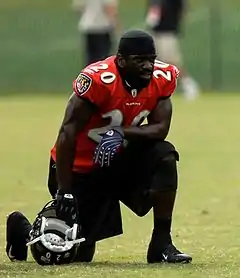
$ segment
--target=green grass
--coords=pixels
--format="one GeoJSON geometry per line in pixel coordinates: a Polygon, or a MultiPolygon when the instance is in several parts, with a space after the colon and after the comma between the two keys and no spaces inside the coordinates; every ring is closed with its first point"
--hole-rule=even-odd
{"type": "Polygon", "coordinates": [[[78,277],[105,278],[116,277],[125,278],[140,277],[203,278],[240,277],[239,263],[240,259],[239,214],[240,185],[239,162],[239,149],[240,96],[228,93],[219,95],[215,94],[204,95],[194,103],[187,103],[178,95],[174,96],[174,113],[171,132],[169,138],[176,146],[180,152],[181,158],[179,165],[179,192],[175,209],[173,228],[173,235],[174,241],[179,248],[193,255],[193,263],[189,265],[147,265],[146,260],[146,251],[152,228],[152,213],[143,218],[139,218],[123,207],[124,235],[104,241],[98,243],[97,251],[94,262],[88,265],[80,264],[58,267],[40,267],[33,260],[29,254],[28,263],[10,263],[6,257],[4,250],[5,240],[5,219],[7,214],[14,210],[21,210],[32,220],[44,203],[49,198],[46,187],[46,181],[48,168],[49,150],[55,138],[62,117],[66,99],[62,96],[45,96],[10,98],[1,98],[0,105],[0,124],[1,132],[0,165],[1,186],[0,191],[0,278],[47,277],[78,277]]]}

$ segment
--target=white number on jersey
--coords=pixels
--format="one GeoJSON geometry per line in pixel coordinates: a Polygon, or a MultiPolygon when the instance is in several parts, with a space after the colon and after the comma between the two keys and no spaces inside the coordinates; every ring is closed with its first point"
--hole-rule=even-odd
{"type": "Polygon", "coordinates": [[[170,66],[168,65],[170,64],[167,64],[158,60],[155,60],[155,67],[160,68],[156,70],[155,69],[153,73],[154,77],[158,79],[161,76],[167,80],[170,81],[172,80],[172,75],[170,70],[165,71],[161,69],[165,69],[170,66]]]}
{"type": "MultiPolygon", "coordinates": [[[[101,116],[104,119],[110,118],[110,124],[106,126],[89,130],[88,135],[91,139],[98,143],[100,142],[102,138],[101,134],[103,134],[108,131],[111,127],[116,126],[121,126],[123,121],[123,115],[121,111],[117,109],[114,110],[109,112],[101,116]]],[[[131,124],[133,126],[137,126],[141,124],[146,118],[150,113],[151,112],[147,110],[143,110],[134,118],[131,124]]]]}
{"type": "MultiPolygon", "coordinates": [[[[103,63],[96,65],[97,66],[93,65],[91,66],[86,68],[84,71],[90,74],[96,73],[102,70],[107,70],[108,68],[108,64],[104,63],[103,63]]],[[[112,83],[116,78],[116,75],[114,73],[106,71],[104,71],[104,72],[100,74],[100,78],[103,83],[108,84],[112,83]]]]}

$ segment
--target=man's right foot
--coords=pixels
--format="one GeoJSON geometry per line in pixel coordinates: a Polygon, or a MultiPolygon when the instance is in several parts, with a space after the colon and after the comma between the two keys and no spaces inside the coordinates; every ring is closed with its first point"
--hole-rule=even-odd
{"type": "Polygon", "coordinates": [[[12,261],[26,261],[27,259],[27,248],[26,243],[28,242],[29,238],[29,234],[31,230],[32,226],[28,220],[21,212],[16,211],[12,213],[7,217],[6,230],[6,238],[7,242],[6,247],[6,251],[8,258],[12,261]]]}

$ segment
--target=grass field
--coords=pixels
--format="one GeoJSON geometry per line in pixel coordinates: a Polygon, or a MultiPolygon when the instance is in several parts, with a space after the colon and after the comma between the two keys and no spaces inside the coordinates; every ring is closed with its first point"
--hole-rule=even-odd
{"type": "Polygon", "coordinates": [[[0,201],[0,277],[22,278],[27,277],[87,277],[91,278],[108,277],[130,278],[135,277],[200,278],[240,277],[239,263],[240,259],[239,215],[240,199],[239,147],[240,133],[239,129],[240,115],[239,111],[240,103],[240,97],[235,94],[226,94],[206,94],[194,103],[187,103],[178,95],[174,96],[173,101],[175,106],[171,133],[169,138],[177,147],[181,154],[181,159],[179,165],[179,183],[180,189],[175,209],[173,238],[178,247],[193,255],[193,263],[188,265],[147,265],[145,255],[152,228],[152,218],[151,213],[144,218],[138,218],[129,211],[123,207],[124,235],[103,242],[99,242],[94,262],[88,265],[82,264],[75,264],[64,267],[40,267],[32,259],[30,255],[27,263],[10,263],[6,257],[4,249],[5,241],[5,223],[6,215],[13,210],[21,210],[33,220],[38,211],[49,197],[45,185],[46,181],[49,156],[49,149],[54,141],[63,112],[67,97],[60,96],[22,97],[17,98],[3,97],[0,102],[0,123],[1,135],[0,158],[0,174],[1,180],[0,201]]]}

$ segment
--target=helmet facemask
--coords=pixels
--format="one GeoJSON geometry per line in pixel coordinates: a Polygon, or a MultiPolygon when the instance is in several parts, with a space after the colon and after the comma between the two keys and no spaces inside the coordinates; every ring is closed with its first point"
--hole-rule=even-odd
{"type": "Polygon", "coordinates": [[[79,232],[80,230],[79,225],[75,223],[72,227],[68,226],[65,222],[57,218],[56,217],[56,213],[54,203],[50,202],[53,203],[48,207],[49,202],[38,215],[33,225],[33,227],[30,233],[30,240],[27,244],[27,246],[30,246],[33,257],[38,263],[42,265],[51,264],[61,264],[68,263],[72,261],[76,255],[79,244],[85,241],[85,238],[81,237],[79,232]]]}

